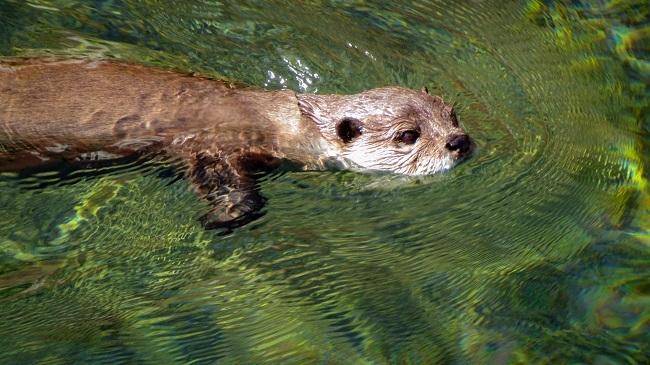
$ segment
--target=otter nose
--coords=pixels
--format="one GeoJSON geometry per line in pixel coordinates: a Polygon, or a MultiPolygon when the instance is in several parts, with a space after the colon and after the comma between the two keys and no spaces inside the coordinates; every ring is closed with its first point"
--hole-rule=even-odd
{"type": "Polygon", "coordinates": [[[468,151],[470,147],[471,143],[469,136],[465,134],[460,134],[462,135],[457,135],[451,136],[445,146],[448,150],[453,151],[459,151],[460,153],[464,153],[468,151]]]}

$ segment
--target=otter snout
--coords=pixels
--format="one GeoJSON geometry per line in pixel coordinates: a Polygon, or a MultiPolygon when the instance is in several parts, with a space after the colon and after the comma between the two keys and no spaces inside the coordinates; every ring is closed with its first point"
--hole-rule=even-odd
{"type": "Polygon", "coordinates": [[[459,154],[466,154],[471,148],[472,142],[467,134],[460,134],[456,135],[453,135],[450,137],[444,147],[450,151],[458,151],[459,154]]]}

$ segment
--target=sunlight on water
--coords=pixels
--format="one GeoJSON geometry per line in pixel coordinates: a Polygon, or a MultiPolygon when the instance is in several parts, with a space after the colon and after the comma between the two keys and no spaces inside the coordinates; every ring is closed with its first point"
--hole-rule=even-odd
{"type": "Polygon", "coordinates": [[[209,0],[175,2],[173,6],[156,1],[0,0],[0,55],[111,58],[198,73],[270,89],[285,88],[303,92],[346,93],[393,84],[428,89],[456,106],[461,123],[479,145],[474,157],[447,174],[418,178],[367,175],[349,172],[279,172],[265,178],[261,189],[268,200],[263,218],[227,234],[204,230],[196,219],[207,209],[174,170],[174,161],[139,161],[103,172],[77,171],[63,178],[57,171],[28,176],[0,174],[0,363],[224,363],[231,364],[292,363],[410,363],[477,364],[530,363],[641,364],[650,362],[650,194],[648,182],[650,57],[648,49],[650,6],[640,0],[600,2],[490,1],[386,3],[380,7],[362,2],[238,2],[235,6],[209,0]]]}

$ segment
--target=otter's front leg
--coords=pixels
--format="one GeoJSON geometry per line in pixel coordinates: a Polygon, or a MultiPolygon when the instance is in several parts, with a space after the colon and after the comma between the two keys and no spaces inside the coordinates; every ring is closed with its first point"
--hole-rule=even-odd
{"type": "Polygon", "coordinates": [[[258,218],[263,215],[262,208],[266,199],[260,194],[256,179],[260,174],[274,168],[277,163],[274,159],[262,154],[243,154],[236,157],[230,157],[226,154],[219,152],[200,151],[190,154],[188,176],[197,194],[208,202],[210,206],[210,211],[201,217],[201,221],[207,229],[224,228],[232,229],[241,226],[258,218]]]}

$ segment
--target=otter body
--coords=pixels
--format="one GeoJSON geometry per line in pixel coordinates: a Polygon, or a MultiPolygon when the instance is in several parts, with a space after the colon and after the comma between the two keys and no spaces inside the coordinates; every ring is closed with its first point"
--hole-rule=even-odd
{"type": "Polygon", "coordinates": [[[264,201],[255,184],[255,176],[278,167],[284,160],[302,170],[321,170],[331,166],[390,171],[405,174],[429,174],[449,168],[469,152],[471,145],[468,137],[459,127],[453,109],[440,99],[418,91],[395,87],[376,89],[350,96],[297,94],[291,91],[264,91],[242,88],[233,88],[224,82],[136,65],[107,61],[0,60],[0,171],[18,171],[41,165],[63,163],[76,164],[90,154],[97,160],[112,160],[136,154],[143,155],[162,153],[181,158],[187,167],[187,175],[195,189],[213,208],[202,220],[209,227],[238,226],[256,217],[264,201]]]}

